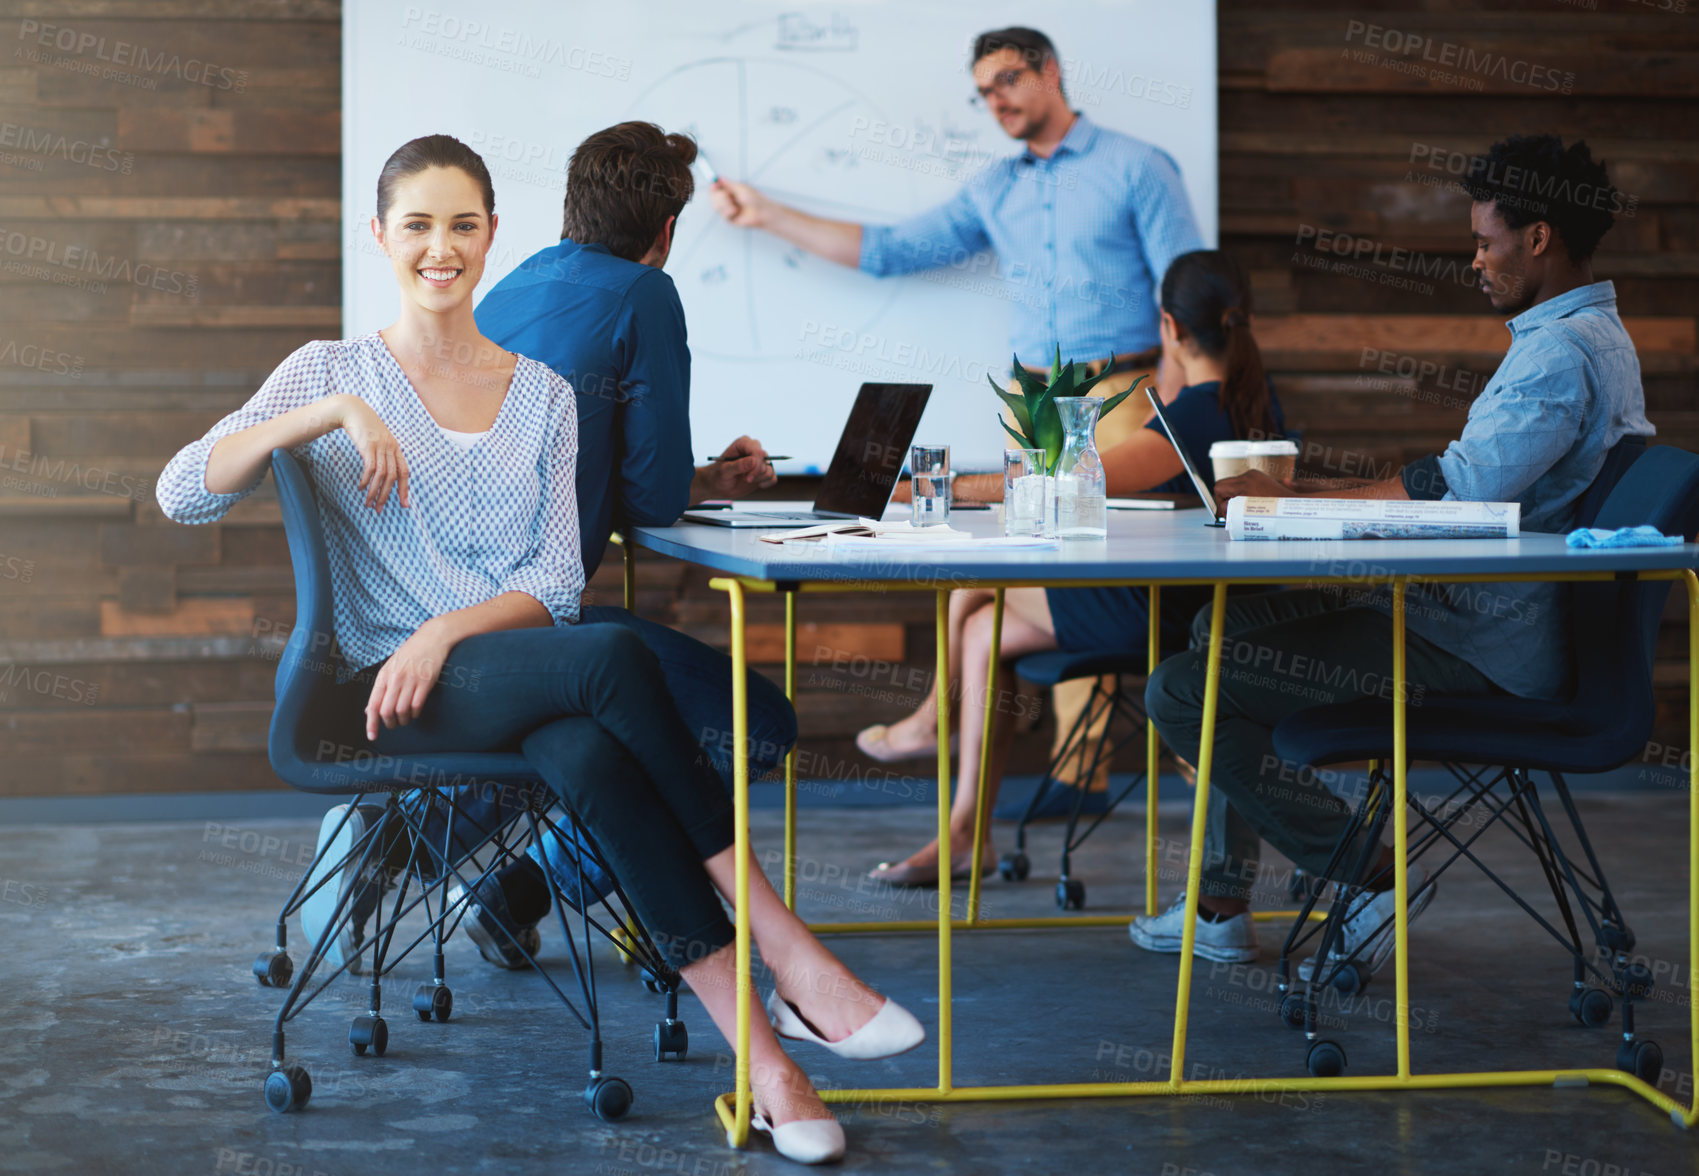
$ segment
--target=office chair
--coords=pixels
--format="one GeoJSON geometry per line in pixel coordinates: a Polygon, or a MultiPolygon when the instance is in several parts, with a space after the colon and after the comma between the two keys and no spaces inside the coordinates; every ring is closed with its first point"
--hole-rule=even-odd
{"type": "Polygon", "coordinates": [[[1142,771],[1118,790],[1112,788],[1104,810],[1081,827],[1088,783],[1101,766],[1111,763],[1121,748],[1145,736],[1147,726],[1142,694],[1148,663],[1148,654],[1104,653],[1051,650],[1024,655],[1015,662],[1014,671],[1024,680],[1045,688],[1080,678],[1094,679],[1093,691],[1047,767],[1046,772],[1019,819],[1015,833],[1015,850],[1002,854],[997,868],[1005,881],[1024,881],[1030,872],[1030,861],[1025,851],[1028,826],[1050,798],[1064,788],[1071,791],[1055,898],[1059,909],[1082,909],[1086,900],[1084,882],[1071,876],[1071,856],[1120,803],[1145,781],[1142,771]],[[1092,731],[1107,716],[1105,725],[1094,739],[1092,731]],[[1063,782],[1067,777],[1080,782],[1077,786],[1063,782]],[[1103,682],[1105,676],[1113,681],[1107,689],[1103,682]],[[1117,720],[1125,720],[1117,735],[1117,720]]]}
{"type": "MultiPolygon", "coordinates": [[[[1654,988],[1651,970],[1629,958],[1635,941],[1592,846],[1563,774],[1613,770],[1639,755],[1654,727],[1652,668],[1657,632],[1671,581],[1614,580],[1571,584],[1571,637],[1577,674],[1572,696],[1560,702],[1501,696],[1430,695],[1407,711],[1407,759],[1442,762],[1460,783],[1439,802],[1406,796],[1417,825],[1408,845],[1412,862],[1430,850],[1450,851],[1431,876],[1465,856],[1569,953],[1574,965],[1569,1011],[1583,1025],[1598,1027],[1610,1020],[1615,997],[1622,1001],[1617,1067],[1655,1084],[1664,1060],[1658,1043],[1635,1036],[1633,1006],[1654,988]],[[1495,824],[1506,828],[1533,852],[1550,887],[1563,928],[1539,913],[1473,851],[1472,844],[1495,824]],[[1547,774],[1576,849],[1566,849],[1530,774],[1547,774]],[[1583,941],[1579,913],[1592,946],[1583,941]]],[[[1391,807],[1391,707],[1378,697],[1327,705],[1293,713],[1274,731],[1275,750],[1289,763],[1318,766],[1367,760],[1373,763],[1364,794],[1325,874],[1336,883],[1359,881],[1372,860],[1391,807]],[[1369,832],[1358,861],[1346,862],[1347,848],[1361,828],[1369,832]]],[[[1663,445],[1647,449],[1638,437],[1617,446],[1581,504],[1577,525],[1610,528],[1646,524],[1691,538],[1699,526],[1699,456],[1663,445]]],[[[1306,1033],[1308,1070],[1316,1076],[1336,1076],[1347,1064],[1342,1046],[1316,1034],[1317,998],[1326,984],[1347,995],[1363,988],[1368,978],[1364,961],[1330,955],[1355,887],[1336,884],[1328,917],[1318,928],[1307,921],[1320,895],[1306,902],[1283,947],[1279,963],[1280,1016],[1306,1033]],[[1318,965],[1302,994],[1289,983],[1290,957],[1319,934],[1318,965]]]]}
{"type": "Polygon", "coordinates": [[[642,928],[591,835],[568,811],[564,826],[548,815],[558,801],[522,755],[505,753],[440,753],[398,756],[351,750],[365,746],[359,717],[331,705],[337,667],[329,564],[314,492],[307,476],[288,451],[276,449],[272,461],[297,590],[297,621],[279,660],[268,743],[270,763],[281,778],[301,791],[328,796],[357,795],[283,906],[277,921],[275,948],[258,956],[252,969],[261,987],[288,988],[273,1025],[271,1067],[263,1088],[267,1104],[279,1113],[305,1108],[312,1094],[307,1068],[286,1060],[284,1027],[334,981],[369,956],[369,1007],[349,1028],[353,1054],[384,1054],[389,1030],[382,1014],[382,979],[427,940],[432,950],[432,980],[417,987],[412,1006],[421,1023],[449,1021],[454,997],[446,982],[443,946],[468,908],[450,901],[449,888],[458,882],[468,896],[499,867],[516,860],[529,842],[544,842],[553,857],[575,858],[575,886],[553,869],[544,870],[585,1011],[579,1008],[522,944],[514,943],[589,1035],[589,1083],[583,1095],[593,1114],[610,1121],[624,1115],[634,1097],[628,1082],[604,1073],[591,931],[613,940],[626,962],[642,963],[645,986],[667,995],[667,1013],[655,1030],[656,1060],[686,1057],[689,1037],[676,1009],[680,979],[642,928]],[[332,878],[351,872],[355,882],[344,888],[322,934],[298,970],[287,949],[287,919],[332,878]],[[479,828],[457,819],[446,790],[462,785],[513,789],[514,815],[496,828],[479,828]],[[381,802],[381,816],[334,862],[324,861],[360,803],[370,796],[381,802]],[[352,957],[329,969],[326,953],[338,935],[365,915],[374,923],[352,957]],[[410,941],[396,939],[404,918],[422,908],[425,925],[410,941]],[[441,834],[431,835],[438,817],[430,805],[447,809],[441,834]],[[360,898],[378,894],[370,913],[355,910],[360,898]],[[566,911],[577,913],[582,951],[566,911]]]}

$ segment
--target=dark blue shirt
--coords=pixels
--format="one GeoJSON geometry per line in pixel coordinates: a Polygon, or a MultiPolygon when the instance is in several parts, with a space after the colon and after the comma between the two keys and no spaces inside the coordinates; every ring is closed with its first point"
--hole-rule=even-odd
{"type": "Polygon", "coordinates": [[[683,308],[672,279],[659,269],[613,256],[603,245],[579,245],[566,239],[531,256],[488,292],[474,313],[480,331],[499,346],[547,364],[571,384],[576,394],[578,451],[576,476],[584,576],[595,573],[614,527],[673,524],[687,505],[694,466],[689,417],[689,357],[683,308]]]}
{"type": "MultiPolygon", "coordinates": [[[[1209,449],[1216,441],[1249,440],[1235,434],[1230,418],[1220,405],[1220,385],[1217,380],[1184,387],[1172,403],[1163,406],[1163,412],[1192,463],[1206,483],[1213,489],[1213,466],[1209,458],[1209,449]]],[[[1187,474],[1183,471],[1152,490],[1164,493],[1191,493],[1193,489],[1187,474]]],[[[1253,439],[1279,439],[1284,436],[1284,419],[1278,397],[1269,385],[1270,410],[1275,424],[1274,437],[1253,439]]],[[[1145,427],[1163,434],[1162,423],[1153,416],[1145,427]]]]}

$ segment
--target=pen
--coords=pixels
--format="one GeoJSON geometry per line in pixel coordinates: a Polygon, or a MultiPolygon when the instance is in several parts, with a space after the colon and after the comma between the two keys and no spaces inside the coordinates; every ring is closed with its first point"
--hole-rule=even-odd
{"type": "MultiPolygon", "coordinates": [[[[750,454],[732,456],[711,456],[703,460],[711,463],[740,460],[750,454]]],[[[767,455],[766,459],[769,463],[781,460],[795,460],[789,455],[767,455]]]]}

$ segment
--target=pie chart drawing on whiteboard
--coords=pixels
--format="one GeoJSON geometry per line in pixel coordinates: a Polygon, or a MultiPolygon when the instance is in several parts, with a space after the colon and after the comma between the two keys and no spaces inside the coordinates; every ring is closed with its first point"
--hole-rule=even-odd
{"type": "MultiPolygon", "coordinates": [[[[884,223],[898,220],[917,208],[911,175],[876,162],[865,130],[887,120],[876,104],[849,83],[821,69],[780,61],[721,56],[690,63],[668,72],[637,99],[627,116],[690,134],[721,177],[751,183],[775,199],[828,218],[884,223]]],[[[706,193],[699,189],[678,220],[666,269],[677,286],[686,312],[692,352],[706,358],[746,361],[793,359],[829,331],[832,337],[858,338],[884,316],[900,293],[900,287],[815,256],[762,231],[731,227],[713,208],[706,193]]]]}

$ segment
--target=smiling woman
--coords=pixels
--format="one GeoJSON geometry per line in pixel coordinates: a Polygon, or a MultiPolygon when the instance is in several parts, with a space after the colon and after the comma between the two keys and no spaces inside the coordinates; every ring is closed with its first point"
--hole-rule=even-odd
{"type": "MultiPolygon", "coordinates": [[[[736,893],[731,801],[675,704],[653,651],[625,624],[578,624],[584,583],[575,480],[578,432],[574,390],[555,370],[492,345],[476,328],[471,303],[497,223],[488,171],[474,151],[444,135],[405,144],[383,167],[373,233],[391,263],[401,295],[398,319],[382,330],[350,340],[310,343],[290,356],[244,406],[175,456],[159,480],[158,497],[165,514],[180,522],[215,522],[261,482],[274,448],[292,449],[312,481],[329,557],[341,703],[350,720],[364,708],[365,743],[378,755],[519,749],[542,779],[590,828],[640,918],[729,1040],[737,1018],[731,925],[720,902],[736,893]]],[[[750,922],[777,983],[767,1018],[754,1019],[749,1049],[761,1127],[790,1158],[814,1163],[843,1155],[843,1131],[779,1043],[779,1034],[823,1044],[847,1057],[885,1057],[913,1048],[926,1036],[918,1020],[859,981],[784,904],[750,858],[750,922]]],[[[323,908],[310,904],[301,911],[307,936],[347,958],[354,950],[323,908]]],[[[497,900],[478,887],[479,906],[497,900]]]]}

